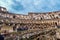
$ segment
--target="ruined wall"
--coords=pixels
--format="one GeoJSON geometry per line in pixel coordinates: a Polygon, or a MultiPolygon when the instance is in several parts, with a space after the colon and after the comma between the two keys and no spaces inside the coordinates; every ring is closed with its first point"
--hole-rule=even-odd
{"type": "Polygon", "coordinates": [[[0,16],[2,16],[2,17],[9,17],[9,18],[18,18],[18,19],[32,19],[32,20],[57,19],[60,18],[60,11],[56,11],[56,12],[34,13],[34,12],[28,13],[28,15],[22,15],[22,14],[13,14],[13,13],[9,13],[6,8],[0,7],[0,16]],[[6,10],[5,12],[3,10],[6,10]],[[3,10],[2,9],[3,9],[3,10]]]}

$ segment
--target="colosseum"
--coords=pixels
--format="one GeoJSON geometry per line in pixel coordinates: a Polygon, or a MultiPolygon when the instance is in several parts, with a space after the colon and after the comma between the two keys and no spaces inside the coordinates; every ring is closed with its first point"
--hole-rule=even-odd
{"type": "Polygon", "coordinates": [[[6,8],[2,7],[0,7],[0,34],[5,35],[4,38],[4,40],[56,40],[60,40],[60,30],[59,32],[60,28],[59,30],[60,26],[60,11],[48,12],[43,13],[39,13],[29,12],[28,15],[16,14],[8,12],[6,8]],[[8,35],[9,35],[9,36],[8,37],[8,35]],[[15,37],[15,38],[14,39],[14,37],[15,37]],[[9,38],[10,38],[11,39],[9,39],[9,38]]]}

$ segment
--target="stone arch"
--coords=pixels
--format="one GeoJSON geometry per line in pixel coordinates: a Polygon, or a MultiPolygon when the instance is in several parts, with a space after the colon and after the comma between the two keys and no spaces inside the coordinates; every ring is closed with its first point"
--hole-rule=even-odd
{"type": "Polygon", "coordinates": [[[13,18],[16,18],[15,14],[14,16],[13,14],[13,18]]]}
{"type": "Polygon", "coordinates": [[[60,40],[60,39],[56,39],[59,40],[60,40]]]}
{"type": "Polygon", "coordinates": [[[55,25],[57,25],[57,22],[55,22],[55,25]]]}
{"type": "Polygon", "coordinates": [[[39,40],[39,38],[36,39],[39,40]]]}

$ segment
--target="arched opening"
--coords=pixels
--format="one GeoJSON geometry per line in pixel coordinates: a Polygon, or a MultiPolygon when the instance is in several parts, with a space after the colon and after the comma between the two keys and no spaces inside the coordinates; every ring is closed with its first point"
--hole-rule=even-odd
{"type": "Polygon", "coordinates": [[[15,31],[16,30],[16,26],[13,26],[13,30],[15,31]]]}
{"type": "Polygon", "coordinates": [[[4,23],[0,21],[0,24],[2,24],[4,23]]]}
{"type": "Polygon", "coordinates": [[[60,40],[60,39],[56,39],[59,40],[60,40]]]}
{"type": "Polygon", "coordinates": [[[16,18],[15,14],[13,17],[14,18],[16,18]]]}
{"type": "Polygon", "coordinates": [[[59,17],[56,17],[57,20],[59,17]]]}
{"type": "Polygon", "coordinates": [[[57,22],[55,22],[56,27],[57,26],[57,22]]]}
{"type": "Polygon", "coordinates": [[[36,39],[39,40],[39,38],[36,39]]]}
{"type": "Polygon", "coordinates": [[[42,17],[41,20],[43,19],[42,17]]]}

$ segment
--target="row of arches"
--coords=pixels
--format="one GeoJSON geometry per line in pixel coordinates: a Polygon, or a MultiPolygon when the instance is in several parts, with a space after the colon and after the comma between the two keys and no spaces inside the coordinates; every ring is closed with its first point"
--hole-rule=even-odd
{"type": "Polygon", "coordinates": [[[0,24],[1,26],[5,25],[11,27],[13,27],[13,30],[17,30],[15,29],[20,30],[26,30],[30,29],[28,30],[33,29],[41,29],[39,30],[52,27],[56,27],[54,26],[58,24],[57,23],[50,25],[52,24],[26,24],[20,23],[22,24],[18,23],[17,24],[15,23],[2,23],[0,24]]]}

